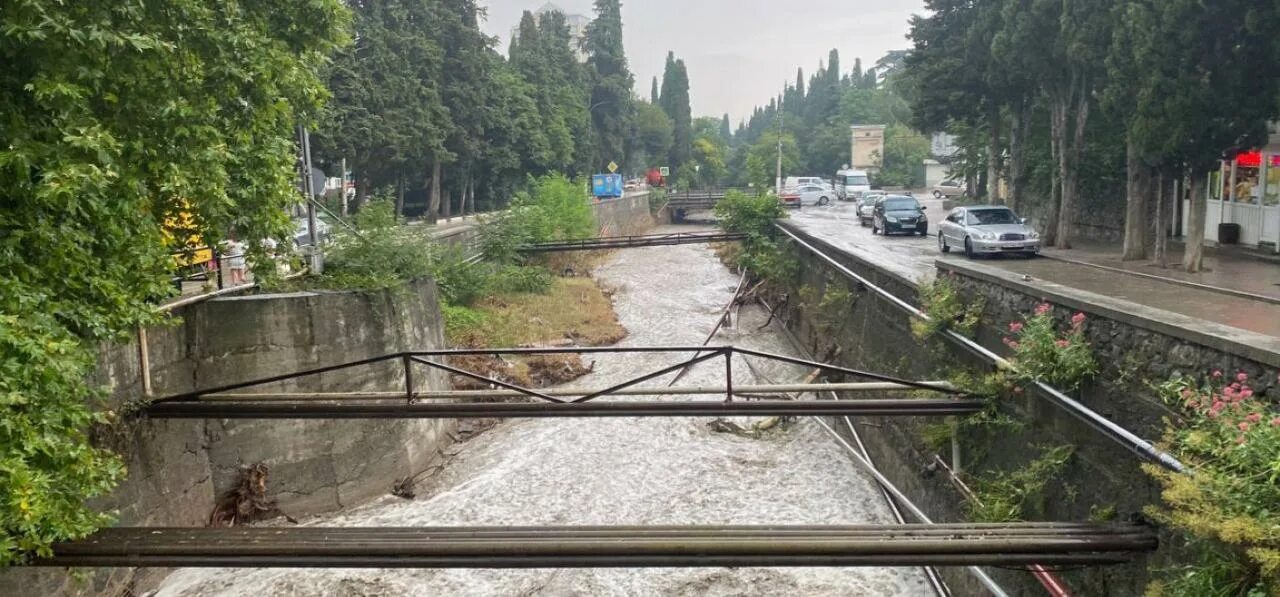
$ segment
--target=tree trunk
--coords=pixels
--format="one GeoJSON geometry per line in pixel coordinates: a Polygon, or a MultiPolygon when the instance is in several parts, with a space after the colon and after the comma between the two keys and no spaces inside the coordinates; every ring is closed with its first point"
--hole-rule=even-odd
{"type": "Polygon", "coordinates": [[[1000,190],[1001,154],[1000,150],[1001,124],[1000,110],[998,106],[988,107],[987,119],[988,123],[987,163],[987,203],[996,204],[1000,203],[1000,190]]]}
{"type": "MultiPolygon", "coordinates": [[[[1089,113],[1089,99],[1083,75],[1076,75],[1074,83],[1075,92],[1069,95],[1077,101],[1074,118],[1074,130],[1069,141],[1064,138],[1064,159],[1060,161],[1060,166],[1063,171],[1061,207],[1059,211],[1058,230],[1055,246],[1060,249],[1071,249],[1070,228],[1077,200],[1079,177],[1079,168],[1085,140],[1085,129],[1089,113]]],[[[1066,125],[1066,110],[1070,102],[1064,103],[1063,122],[1064,134],[1066,125]]]]}
{"type": "Polygon", "coordinates": [[[1005,203],[1011,208],[1016,211],[1021,200],[1025,175],[1026,159],[1026,140],[1028,123],[1026,121],[1027,104],[1025,100],[1018,100],[1011,112],[1011,119],[1009,135],[1010,156],[1008,166],[1008,196],[1005,203]]]}
{"type": "Polygon", "coordinates": [[[441,198],[441,188],[442,164],[438,158],[433,162],[429,194],[428,215],[429,221],[434,222],[438,220],[441,198]]]}
{"type": "Polygon", "coordinates": [[[1155,217],[1156,225],[1153,250],[1153,258],[1158,265],[1163,268],[1167,268],[1167,242],[1171,210],[1173,203],[1166,198],[1166,189],[1172,194],[1173,185],[1171,177],[1161,173],[1158,179],[1158,188],[1155,198],[1155,217]]]}
{"type": "Polygon", "coordinates": [[[445,191],[443,203],[443,216],[446,221],[451,221],[452,215],[452,204],[453,194],[452,189],[448,191],[445,191]]]}
{"type": "Polygon", "coordinates": [[[470,207],[471,212],[473,215],[476,213],[475,196],[475,188],[476,184],[474,179],[470,179],[468,187],[468,200],[470,207]]]}
{"type": "Polygon", "coordinates": [[[1147,200],[1149,196],[1150,178],[1149,170],[1139,157],[1136,144],[1128,140],[1126,144],[1127,191],[1122,260],[1128,261],[1146,259],[1147,229],[1149,222],[1147,218],[1148,209],[1147,200]]]}
{"type": "Polygon", "coordinates": [[[1053,170],[1053,182],[1051,188],[1051,202],[1046,221],[1045,232],[1043,240],[1045,246],[1051,245],[1056,246],[1059,235],[1059,231],[1064,181],[1063,174],[1065,170],[1063,163],[1066,158],[1065,146],[1066,112],[1065,100],[1056,98],[1051,102],[1050,110],[1051,153],[1058,167],[1053,170]]]}
{"type": "Polygon", "coordinates": [[[1207,199],[1206,195],[1207,173],[1193,170],[1190,177],[1190,207],[1187,216],[1187,234],[1185,240],[1185,252],[1183,262],[1184,269],[1190,273],[1195,273],[1200,271],[1202,267],[1206,221],[1207,199]]]}
{"type": "Polygon", "coordinates": [[[397,179],[397,189],[395,209],[395,216],[397,219],[404,217],[405,191],[406,182],[402,173],[397,179]]]}

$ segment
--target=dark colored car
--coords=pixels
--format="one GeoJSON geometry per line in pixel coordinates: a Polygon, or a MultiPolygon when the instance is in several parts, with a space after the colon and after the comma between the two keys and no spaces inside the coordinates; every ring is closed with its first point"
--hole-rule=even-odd
{"type": "Polygon", "coordinates": [[[914,197],[905,195],[888,195],[874,206],[872,222],[872,232],[888,234],[893,233],[916,233],[924,236],[928,234],[928,222],[924,212],[925,208],[914,197]]]}

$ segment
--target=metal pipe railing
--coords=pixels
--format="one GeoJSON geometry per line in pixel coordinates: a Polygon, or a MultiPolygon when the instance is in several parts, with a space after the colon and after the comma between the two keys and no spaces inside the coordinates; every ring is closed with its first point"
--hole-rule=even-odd
{"type": "Polygon", "coordinates": [[[986,406],[978,400],[908,398],[847,401],[814,400],[810,401],[776,400],[628,401],[464,403],[353,403],[306,401],[271,402],[183,401],[154,403],[143,409],[150,418],[181,419],[217,418],[222,419],[424,419],[447,418],[652,417],[803,416],[948,416],[978,413],[986,406]]]}
{"type": "Polygon", "coordinates": [[[104,566],[395,567],[430,568],[736,566],[891,566],[938,565],[1105,564],[1129,561],[1136,553],[1154,549],[1156,540],[1151,530],[1134,525],[1048,525],[1040,523],[1017,523],[1005,525],[909,525],[670,527],[423,527],[151,528],[141,527],[105,529],[86,539],[54,545],[53,556],[31,562],[38,566],[104,566]]]}
{"type": "MultiPolygon", "coordinates": [[[[1152,444],[1053,387],[1038,380],[1030,384],[1049,400],[1097,431],[1139,456],[1168,469],[1182,473],[1188,472],[1187,468],[1173,456],[1157,448],[1152,444]]],[[[858,282],[884,299],[911,315],[928,321],[930,317],[914,306],[863,277],[798,237],[795,233],[780,224],[775,223],[776,227],[798,244],[814,254],[846,277],[858,282]]],[[[943,334],[945,338],[998,367],[1016,370],[1012,363],[973,340],[951,330],[946,330],[943,334]]]]}

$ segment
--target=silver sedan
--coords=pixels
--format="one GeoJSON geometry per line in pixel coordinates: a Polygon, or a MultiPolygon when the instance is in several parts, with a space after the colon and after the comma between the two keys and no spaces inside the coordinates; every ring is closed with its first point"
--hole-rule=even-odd
{"type": "Polygon", "coordinates": [[[945,253],[955,247],[962,248],[970,259],[975,255],[1012,253],[1033,257],[1040,251],[1042,244],[1038,233],[1026,223],[1025,218],[1018,218],[1010,208],[1000,206],[973,206],[954,209],[939,225],[938,238],[939,249],[945,253]]]}

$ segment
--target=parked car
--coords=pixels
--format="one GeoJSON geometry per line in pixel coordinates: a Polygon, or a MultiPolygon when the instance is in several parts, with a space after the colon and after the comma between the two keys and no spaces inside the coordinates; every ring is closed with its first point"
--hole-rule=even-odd
{"type": "Polygon", "coordinates": [[[895,232],[902,233],[917,233],[923,236],[928,235],[928,222],[924,211],[926,207],[921,205],[914,197],[907,195],[886,195],[882,200],[878,201],[873,211],[872,230],[873,234],[879,233],[890,234],[895,232]]]}
{"type": "Polygon", "coordinates": [[[934,186],[932,192],[933,196],[938,199],[957,197],[965,194],[966,190],[966,184],[963,180],[955,179],[950,179],[942,182],[934,186]]]}
{"type": "Polygon", "coordinates": [[[870,227],[873,217],[875,205],[887,195],[881,193],[868,193],[857,199],[857,211],[861,227],[870,227]]]}
{"type": "Polygon", "coordinates": [[[792,190],[784,191],[780,197],[785,207],[800,207],[806,205],[813,205],[824,206],[829,204],[834,196],[833,191],[818,185],[802,185],[792,190]]]}
{"type": "Polygon", "coordinates": [[[946,254],[953,247],[962,247],[968,257],[983,254],[1012,253],[1033,257],[1040,251],[1042,244],[1038,233],[1026,223],[1026,219],[1017,217],[1013,211],[1003,206],[974,206],[954,209],[939,225],[938,242],[940,250],[946,254]]]}
{"type": "MultiPolygon", "coordinates": [[[[310,239],[308,219],[304,218],[298,218],[294,220],[295,228],[294,241],[296,246],[305,246],[311,243],[310,239]]],[[[318,217],[316,220],[317,235],[320,243],[323,244],[327,241],[330,235],[330,228],[328,224],[318,217]]]]}

